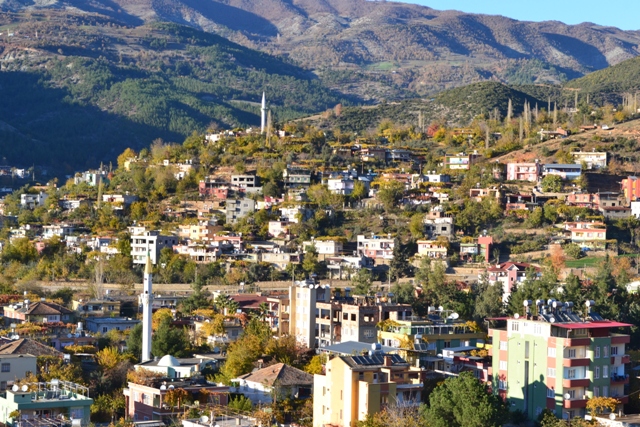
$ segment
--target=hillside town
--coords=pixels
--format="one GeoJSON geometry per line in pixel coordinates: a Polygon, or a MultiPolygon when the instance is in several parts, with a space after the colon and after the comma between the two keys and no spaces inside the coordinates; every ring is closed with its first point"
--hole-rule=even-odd
{"type": "MultiPolygon", "coordinates": [[[[612,134],[609,125],[539,131],[504,155],[496,156],[486,147],[500,145],[506,131],[433,125],[425,132],[381,126],[377,135],[331,134],[294,122],[271,132],[263,97],[263,128],[193,134],[181,145],[159,141],[139,152],[127,148],[116,164],[69,175],[65,183],[28,181],[2,199],[1,282],[4,325],[0,340],[0,423],[16,427],[77,426],[104,423],[120,427],[275,425],[362,427],[389,425],[472,425],[455,417],[479,419],[479,425],[585,425],[628,426],[640,419],[637,334],[640,321],[640,180],[620,147],[637,150],[637,140],[612,134]],[[458,398],[462,416],[447,406],[458,398]],[[269,155],[283,147],[289,154],[284,158],[269,155]]],[[[620,125],[635,129],[634,120],[620,125]]]]}

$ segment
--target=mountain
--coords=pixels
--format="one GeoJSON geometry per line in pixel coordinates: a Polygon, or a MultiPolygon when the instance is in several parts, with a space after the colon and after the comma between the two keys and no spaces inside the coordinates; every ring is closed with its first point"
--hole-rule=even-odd
{"type": "Polygon", "coordinates": [[[287,120],[330,108],[349,99],[324,87],[314,74],[279,58],[235,44],[220,36],[172,23],[157,23],[129,26],[106,15],[70,13],[66,10],[29,11],[26,15],[4,14],[0,25],[11,25],[12,37],[5,34],[0,46],[0,117],[0,153],[12,165],[45,165],[59,173],[69,173],[84,167],[94,167],[102,161],[113,161],[127,146],[139,150],[158,138],[180,143],[194,131],[203,131],[210,127],[228,128],[260,125],[259,103],[265,90],[275,120],[287,120]]]}
{"type": "Polygon", "coordinates": [[[443,89],[489,79],[494,79],[511,84],[560,83],[618,63],[638,55],[640,32],[620,30],[591,23],[568,25],[556,21],[542,22],[523,22],[504,17],[435,10],[424,6],[383,1],[352,0],[76,0],[0,0],[0,7],[11,11],[28,10],[65,9],[104,14],[136,26],[141,22],[164,21],[176,22],[219,34],[245,46],[278,55],[286,55],[303,67],[314,69],[328,86],[349,91],[364,98],[395,99],[434,93],[443,89]]]}

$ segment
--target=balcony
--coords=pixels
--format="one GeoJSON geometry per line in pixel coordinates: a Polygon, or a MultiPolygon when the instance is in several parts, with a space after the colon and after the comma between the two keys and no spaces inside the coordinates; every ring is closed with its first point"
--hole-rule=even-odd
{"type": "Polygon", "coordinates": [[[617,365],[616,361],[616,357],[620,359],[620,364],[624,365],[625,364],[631,363],[630,355],[626,354],[625,355],[619,356],[611,356],[611,364],[613,365],[617,365]]]}
{"type": "Polygon", "coordinates": [[[564,340],[563,346],[568,347],[590,346],[591,342],[591,338],[568,338],[564,340]]]}
{"type": "Polygon", "coordinates": [[[568,400],[564,400],[564,406],[562,406],[566,409],[569,409],[586,408],[587,399],[572,399],[568,400]]]}
{"type": "Polygon", "coordinates": [[[590,359],[588,358],[564,358],[563,361],[563,366],[566,367],[574,367],[589,366],[590,364],[590,359]]]}
{"type": "Polygon", "coordinates": [[[590,383],[590,379],[586,378],[581,378],[583,379],[563,379],[562,383],[564,388],[572,388],[585,387],[589,387],[590,383]]]}
{"type": "Polygon", "coordinates": [[[611,344],[626,344],[630,343],[630,335],[624,334],[611,334],[611,344]]]}
{"type": "Polygon", "coordinates": [[[629,384],[629,376],[627,375],[611,375],[610,380],[611,385],[614,385],[629,384]]]}

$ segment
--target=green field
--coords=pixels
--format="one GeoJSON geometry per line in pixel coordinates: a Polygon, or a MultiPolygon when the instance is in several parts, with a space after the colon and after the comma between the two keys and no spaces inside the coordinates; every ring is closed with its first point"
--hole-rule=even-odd
{"type": "Polygon", "coordinates": [[[565,265],[568,268],[580,268],[593,267],[597,267],[598,265],[604,258],[600,257],[588,257],[575,260],[566,261],[565,265]]]}

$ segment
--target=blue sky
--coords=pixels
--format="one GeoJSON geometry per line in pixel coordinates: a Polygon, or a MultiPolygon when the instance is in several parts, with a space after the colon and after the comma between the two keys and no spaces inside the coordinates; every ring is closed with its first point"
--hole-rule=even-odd
{"type": "Polygon", "coordinates": [[[622,0],[611,3],[593,0],[540,0],[533,2],[518,0],[399,0],[403,2],[420,4],[440,10],[459,10],[464,12],[490,14],[507,16],[515,19],[533,21],[556,20],[571,24],[577,24],[583,22],[593,22],[597,24],[613,26],[627,30],[640,30],[640,0],[622,0]]]}

